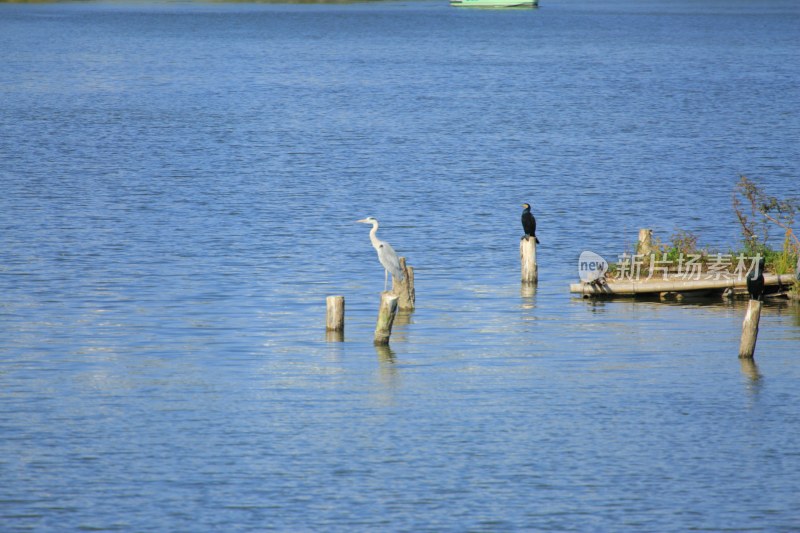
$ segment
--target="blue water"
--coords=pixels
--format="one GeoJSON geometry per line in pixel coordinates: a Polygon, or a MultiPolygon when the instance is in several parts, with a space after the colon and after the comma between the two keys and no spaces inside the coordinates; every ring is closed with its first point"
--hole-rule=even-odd
{"type": "Polygon", "coordinates": [[[754,365],[741,365],[737,358],[743,302],[587,301],[569,295],[581,250],[592,250],[614,260],[648,226],[664,241],[678,228],[695,232],[703,245],[726,252],[742,238],[730,199],[740,175],[748,175],[776,196],[800,196],[800,6],[792,1],[551,0],[536,10],[460,10],[435,1],[338,5],[201,4],[0,4],[0,391],[0,531],[514,531],[797,531],[800,525],[800,305],[769,301],[763,311],[754,365]],[[384,276],[360,219],[372,214],[382,222],[379,233],[416,267],[417,310],[398,317],[388,350],[374,347],[371,338],[384,276]],[[530,201],[539,224],[539,286],[520,287],[518,250],[521,204],[530,201]],[[325,340],[325,296],[346,297],[345,342],[325,340]]]}

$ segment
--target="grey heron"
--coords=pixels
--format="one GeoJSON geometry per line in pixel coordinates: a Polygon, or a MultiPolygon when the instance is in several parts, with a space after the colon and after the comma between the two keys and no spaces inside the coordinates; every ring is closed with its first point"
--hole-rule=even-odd
{"type": "Polygon", "coordinates": [[[373,217],[368,217],[355,222],[369,224],[373,224],[369,234],[370,240],[377,253],[380,262],[385,270],[385,276],[384,291],[387,291],[388,275],[390,271],[394,279],[403,280],[403,272],[400,266],[400,262],[397,254],[390,244],[377,238],[376,235],[379,225],[378,221],[373,217]]]}

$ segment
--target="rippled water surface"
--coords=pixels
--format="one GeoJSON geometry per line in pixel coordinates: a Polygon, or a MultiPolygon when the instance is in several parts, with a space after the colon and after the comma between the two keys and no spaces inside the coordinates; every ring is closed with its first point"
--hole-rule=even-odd
{"type": "Polygon", "coordinates": [[[763,311],[755,365],[741,365],[736,354],[744,308],[741,302],[586,301],[569,296],[579,252],[589,249],[613,259],[647,226],[665,240],[678,228],[696,232],[704,245],[726,251],[740,239],[730,193],[742,173],[781,196],[800,195],[800,7],[791,1],[551,1],[536,10],[460,10],[439,2],[321,5],[205,4],[0,4],[0,461],[0,530],[127,530],[441,531],[570,530],[574,531],[799,530],[800,513],[800,312],[797,305],[770,302],[763,311]],[[374,348],[371,337],[384,275],[359,219],[372,214],[382,222],[379,233],[416,267],[417,310],[398,317],[389,349],[374,348]],[[518,249],[520,204],[532,202],[539,225],[540,282],[536,290],[520,287],[518,249]],[[345,294],[348,315],[343,343],[325,340],[325,296],[345,294]]]}

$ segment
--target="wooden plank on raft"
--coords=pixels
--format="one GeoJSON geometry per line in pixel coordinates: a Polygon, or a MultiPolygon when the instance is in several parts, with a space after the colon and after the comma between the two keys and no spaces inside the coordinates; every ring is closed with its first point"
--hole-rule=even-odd
{"type": "MultiPolygon", "coordinates": [[[[652,278],[648,280],[601,280],[591,283],[578,283],[570,285],[570,292],[587,296],[630,296],[640,294],[655,294],[669,292],[686,292],[710,290],[741,289],[746,290],[746,278],[737,279],[736,277],[716,279],[711,274],[708,278],[694,279],[670,279],[652,278]]],[[[764,274],[765,287],[784,286],[788,288],[794,283],[796,277],[792,274],[777,275],[773,274],[764,274]]]]}

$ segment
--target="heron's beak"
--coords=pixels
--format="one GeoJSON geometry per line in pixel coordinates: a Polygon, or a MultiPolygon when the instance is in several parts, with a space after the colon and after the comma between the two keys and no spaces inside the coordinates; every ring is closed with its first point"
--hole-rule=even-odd
{"type": "Polygon", "coordinates": [[[364,219],[361,219],[354,222],[358,223],[368,223],[368,220],[364,219]]]}

